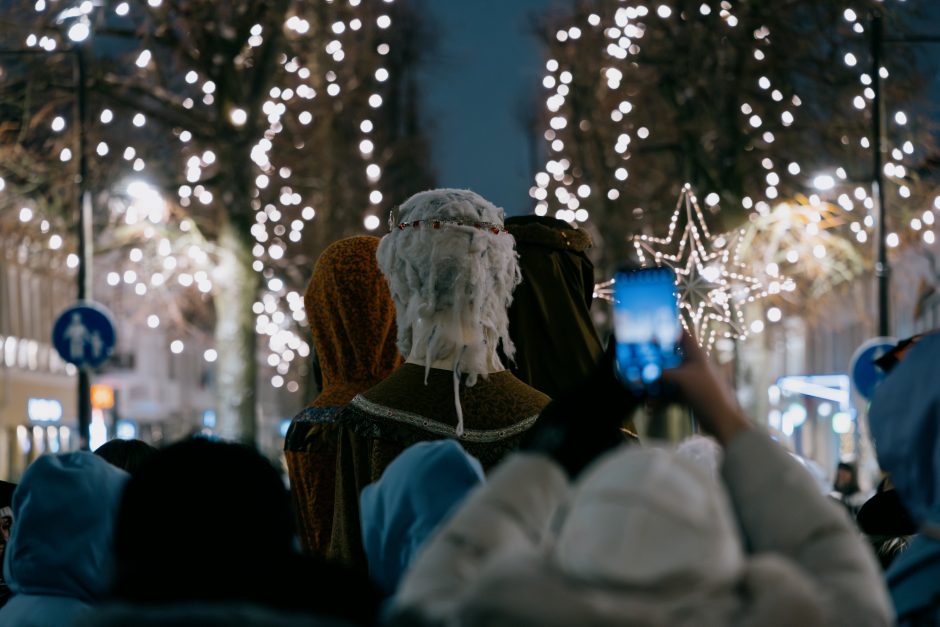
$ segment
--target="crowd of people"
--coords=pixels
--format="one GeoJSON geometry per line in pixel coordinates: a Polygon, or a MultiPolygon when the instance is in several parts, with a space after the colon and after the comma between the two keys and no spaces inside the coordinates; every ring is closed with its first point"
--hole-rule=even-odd
{"type": "Polygon", "coordinates": [[[870,407],[871,429],[885,478],[874,497],[859,504],[853,467],[841,468],[837,499],[825,494],[804,467],[743,414],[731,390],[692,337],[683,337],[683,365],[662,374],[670,397],[646,398],[618,381],[611,343],[606,351],[590,318],[594,282],[588,233],[551,218],[504,218],[503,211],[471,191],[445,189],[417,193],[392,212],[387,236],[343,238],[318,258],[304,298],[321,379],[319,396],[293,420],[284,444],[290,489],[275,466],[248,446],[194,437],[157,450],[137,441],[112,441],[96,451],[45,455],[31,464],[17,486],[0,485],[0,550],[3,556],[0,626],[237,625],[781,625],[940,625],[940,412],[933,358],[940,350],[940,335],[925,335],[898,352],[870,407]],[[643,405],[668,402],[685,403],[707,435],[673,448],[638,439],[630,419],[643,405]]]}

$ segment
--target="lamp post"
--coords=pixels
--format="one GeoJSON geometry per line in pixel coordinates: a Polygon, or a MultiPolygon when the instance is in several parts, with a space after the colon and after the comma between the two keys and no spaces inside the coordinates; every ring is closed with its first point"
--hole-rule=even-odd
{"type": "MultiPolygon", "coordinates": [[[[93,300],[93,265],[94,243],[92,233],[93,221],[92,200],[88,184],[87,139],[86,134],[87,106],[86,72],[84,52],[79,48],[74,48],[77,86],[78,84],[79,172],[76,187],[78,210],[78,282],[77,297],[79,301],[93,300]]],[[[79,447],[86,451],[89,447],[89,430],[91,422],[91,376],[88,368],[82,367],[78,373],[78,409],[79,447]]]]}
{"type": "Polygon", "coordinates": [[[884,38],[883,18],[880,12],[874,11],[870,18],[870,41],[872,88],[874,93],[873,102],[872,125],[873,170],[872,177],[872,198],[878,204],[875,208],[876,222],[876,260],[875,273],[877,282],[878,304],[878,337],[890,337],[890,280],[891,270],[887,255],[886,203],[884,189],[883,159],[885,147],[885,110],[882,69],[883,47],[884,43],[940,43],[940,35],[909,35],[892,38],[884,38]]]}
{"type": "Polygon", "coordinates": [[[886,207],[883,176],[883,153],[885,142],[885,106],[882,94],[883,79],[881,75],[881,64],[883,37],[883,19],[880,14],[874,13],[871,20],[871,35],[870,40],[874,99],[872,116],[873,156],[872,196],[876,203],[876,258],[875,273],[877,284],[878,312],[878,337],[888,337],[890,322],[889,313],[890,269],[887,257],[886,240],[887,231],[885,221],[886,207]]]}

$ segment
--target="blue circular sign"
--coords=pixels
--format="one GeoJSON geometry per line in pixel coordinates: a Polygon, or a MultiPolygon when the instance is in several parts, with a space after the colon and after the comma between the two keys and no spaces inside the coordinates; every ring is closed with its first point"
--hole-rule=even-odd
{"type": "Polygon", "coordinates": [[[80,302],[65,310],[57,319],[53,326],[52,339],[54,347],[63,359],[79,368],[96,369],[105,363],[113,353],[116,342],[116,330],[110,314],[103,306],[92,302],[80,302]]]}
{"type": "Polygon", "coordinates": [[[890,337],[876,337],[862,344],[856,351],[851,360],[849,369],[852,382],[860,395],[870,401],[878,384],[887,376],[874,362],[897,345],[897,340],[890,337]]]}

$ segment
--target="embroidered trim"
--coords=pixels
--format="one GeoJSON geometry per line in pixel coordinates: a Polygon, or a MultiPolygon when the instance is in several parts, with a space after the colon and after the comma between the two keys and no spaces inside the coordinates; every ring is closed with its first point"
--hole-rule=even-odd
{"type": "Polygon", "coordinates": [[[328,407],[307,407],[294,417],[293,422],[298,423],[308,423],[313,424],[334,423],[336,419],[343,408],[342,406],[330,406],[328,407]]]}
{"type": "Polygon", "coordinates": [[[335,424],[338,417],[343,408],[334,406],[327,407],[308,407],[302,410],[291,422],[284,440],[284,450],[290,452],[300,452],[307,449],[307,439],[315,432],[322,435],[324,429],[328,429],[335,424]]]}
{"type": "Polygon", "coordinates": [[[370,401],[361,395],[356,395],[349,404],[368,414],[420,428],[427,431],[462,441],[478,443],[488,443],[495,442],[518,435],[529,429],[537,419],[537,415],[525,418],[503,429],[480,430],[476,429],[465,429],[463,434],[459,437],[455,427],[406,411],[393,409],[370,401]]]}

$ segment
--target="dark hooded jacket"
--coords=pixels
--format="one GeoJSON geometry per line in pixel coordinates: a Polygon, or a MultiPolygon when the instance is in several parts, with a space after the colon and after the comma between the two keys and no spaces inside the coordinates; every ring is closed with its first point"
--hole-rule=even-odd
{"type": "Polygon", "coordinates": [[[402,362],[396,344],[395,310],[386,281],[378,268],[376,254],[379,238],[358,236],[336,241],[319,256],[305,294],[305,308],[314,346],[322,371],[322,390],[318,397],[292,421],[285,442],[285,451],[301,541],[306,549],[317,554],[324,554],[330,538],[333,514],[336,444],[335,416],[357,394],[385,379],[402,362]]]}
{"type": "Polygon", "coordinates": [[[590,312],[594,287],[594,266],[585,253],[592,245],[591,237],[586,231],[573,228],[563,221],[547,217],[526,216],[507,219],[505,224],[515,239],[523,281],[514,291],[512,304],[509,310],[509,332],[516,349],[512,372],[521,380],[552,398],[559,398],[587,377],[594,369],[603,351],[590,312]]]}

